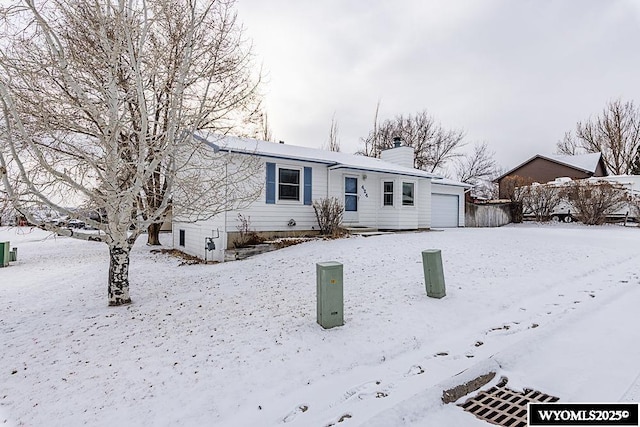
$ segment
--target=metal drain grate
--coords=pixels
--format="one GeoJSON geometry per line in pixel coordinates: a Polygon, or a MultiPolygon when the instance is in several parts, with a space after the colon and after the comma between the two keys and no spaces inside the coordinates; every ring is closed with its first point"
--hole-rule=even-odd
{"type": "Polygon", "coordinates": [[[523,393],[506,388],[507,378],[503,377],[499,384],[486,391],[482,391],[459,406],[476,417],[492,424],[509,427],[527,427],[527,404],[530,402],[555,402],[560,399],[535,390],[525,389],[523,393]]]}

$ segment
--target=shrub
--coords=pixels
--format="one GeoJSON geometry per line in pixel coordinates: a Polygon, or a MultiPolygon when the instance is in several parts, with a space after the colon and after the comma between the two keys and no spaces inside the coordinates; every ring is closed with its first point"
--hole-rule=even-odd
{"type": "Polygon", "coordinates": [[[250,216],[245,216],[241,214],[238,214],[238,221],[241,223],[236,227],[239,233],[239,238],[233,242],[234,247],[239,248],[245,247],[251,245],[259,244],[264,242],[264,238],[258,235],[256,231],[251,229],[250,216]]]}
{"type": "Polygon", "coordinates": [[[341,224],[342,222],[344,208],[341,202],[336,197],[332,197],[328,198],[324,198],[313,202],[313,206],[321,235],[328,235],[334,237],[339,236],[342,232],[341,224]]]}
{"type": "Polygon", "coordinates": [[[558,207],[562,200],[562,193],[558,187],[551,185],[542,185],[534,183],[534,184],[522,188],[522,202],[525,211],[534,215],[536,221],[548,221],[556,208],[558,207]]]}
{"type": "Polygon", "coordinates": [[[512,222],[517,223],[521,223],[523,220],[523,206],[524,188],[532,183],[533,179],[515,175],[509,175],[503,179],[500,185],[500,197],[509,199],[511,202],[510,206],[512,222]]]}
{"type": "Polygon", "coordinates": [[[583,180],[579,180],[567,184],[563,191],[563,195],[568,199],[575,210],[575,213],[579,220],[585,224],[596,225],[602,224],[606,221],[606,216],[613,213],[629,201],[628,195],[622,186],[613,184],[605,181],[593,182],[583,180]]]}
{"type": "Polygon", "coordinates": [[[516,175],[509,175],[503,179],[501,183],[500,196],[508,199],[514,202],[522,202],[523,200],[524,194],[522,189],[532,184],[533,183],[533,179],[520,176],[516,175]]]}

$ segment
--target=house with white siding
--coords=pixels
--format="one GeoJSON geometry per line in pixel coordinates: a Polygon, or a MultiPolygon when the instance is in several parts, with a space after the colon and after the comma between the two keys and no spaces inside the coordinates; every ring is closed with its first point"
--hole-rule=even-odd
{"type": "Polygon", "coordinates": [[[250,219],[250,229],[266,236],[292,236],[315,233],[319,230],[312,202],[334,196],[344,204],[343,226],[353,228],[370,228],[378,230],[412,230],[464,226],[464,192],[471,186],[413,168],[413,149],[397,142],[394,148],[383,151],[380,159],[305,147],[233,137],[196,136],[221,156],[250,156],[257,161],[256,172],[264,183],[260,196],[246,207],[221,213],[205,221],[195,221],[177,216],[173,218],[173,246],[186,253],[208,260],[224,261],[224,251],[232,247],[240,225],[238,214],[250,219]],[[205,240],[214,241],[215,250],[205,249],[205,240]]]}

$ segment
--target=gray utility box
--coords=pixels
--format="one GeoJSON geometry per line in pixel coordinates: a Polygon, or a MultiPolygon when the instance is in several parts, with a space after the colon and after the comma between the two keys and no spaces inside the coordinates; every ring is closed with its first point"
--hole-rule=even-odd
{"type": "Polygon", "coordinates": [[[446,293],[441,253],[439,249],[422,250],[422,254],[425,282],[427,295],[430,297],[439,298],[445,297],[446,293]]]}
{"type": "Polygon", "coordinates": [[[10,242],[0,242],[0,267],[6,267],[9,265],[10,257],[10,242]]]}
{"type": "Polygon", "coordinates": [[[317,281],[317,323],[326,329],[344,325],[344,320],[343,311],[344,307],[343,300],[343,264],[331,261],[331,262],[316,263],[317,281]]]}

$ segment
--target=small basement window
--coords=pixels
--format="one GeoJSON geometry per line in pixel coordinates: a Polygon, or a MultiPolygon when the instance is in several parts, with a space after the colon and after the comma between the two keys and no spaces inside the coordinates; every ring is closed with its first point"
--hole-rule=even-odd
{"type": "Polygon", "coordinates": [[[181,230],[183,229],[179,230],[179,246],[185,247],[185,230],[181,230]]]}
{"type": "Polygon", "coordinates": [[[393,195],[394,197],[393,190],[393,181],[389,181],[391,182],[383,182],[383,206],[393,206],[393,195]]]}
{"type": "Polygon", "coordinates": [[[414,206],[414,183],[404,182],[403,181],[402,196],[402,202],[403,206],[414,206]]]}
{"type": "Polygon", "coordinates": [[[300,201],[300,170],[280,168],[279,171],[278,182],[279,200],[287,200],[300,201]]]}

